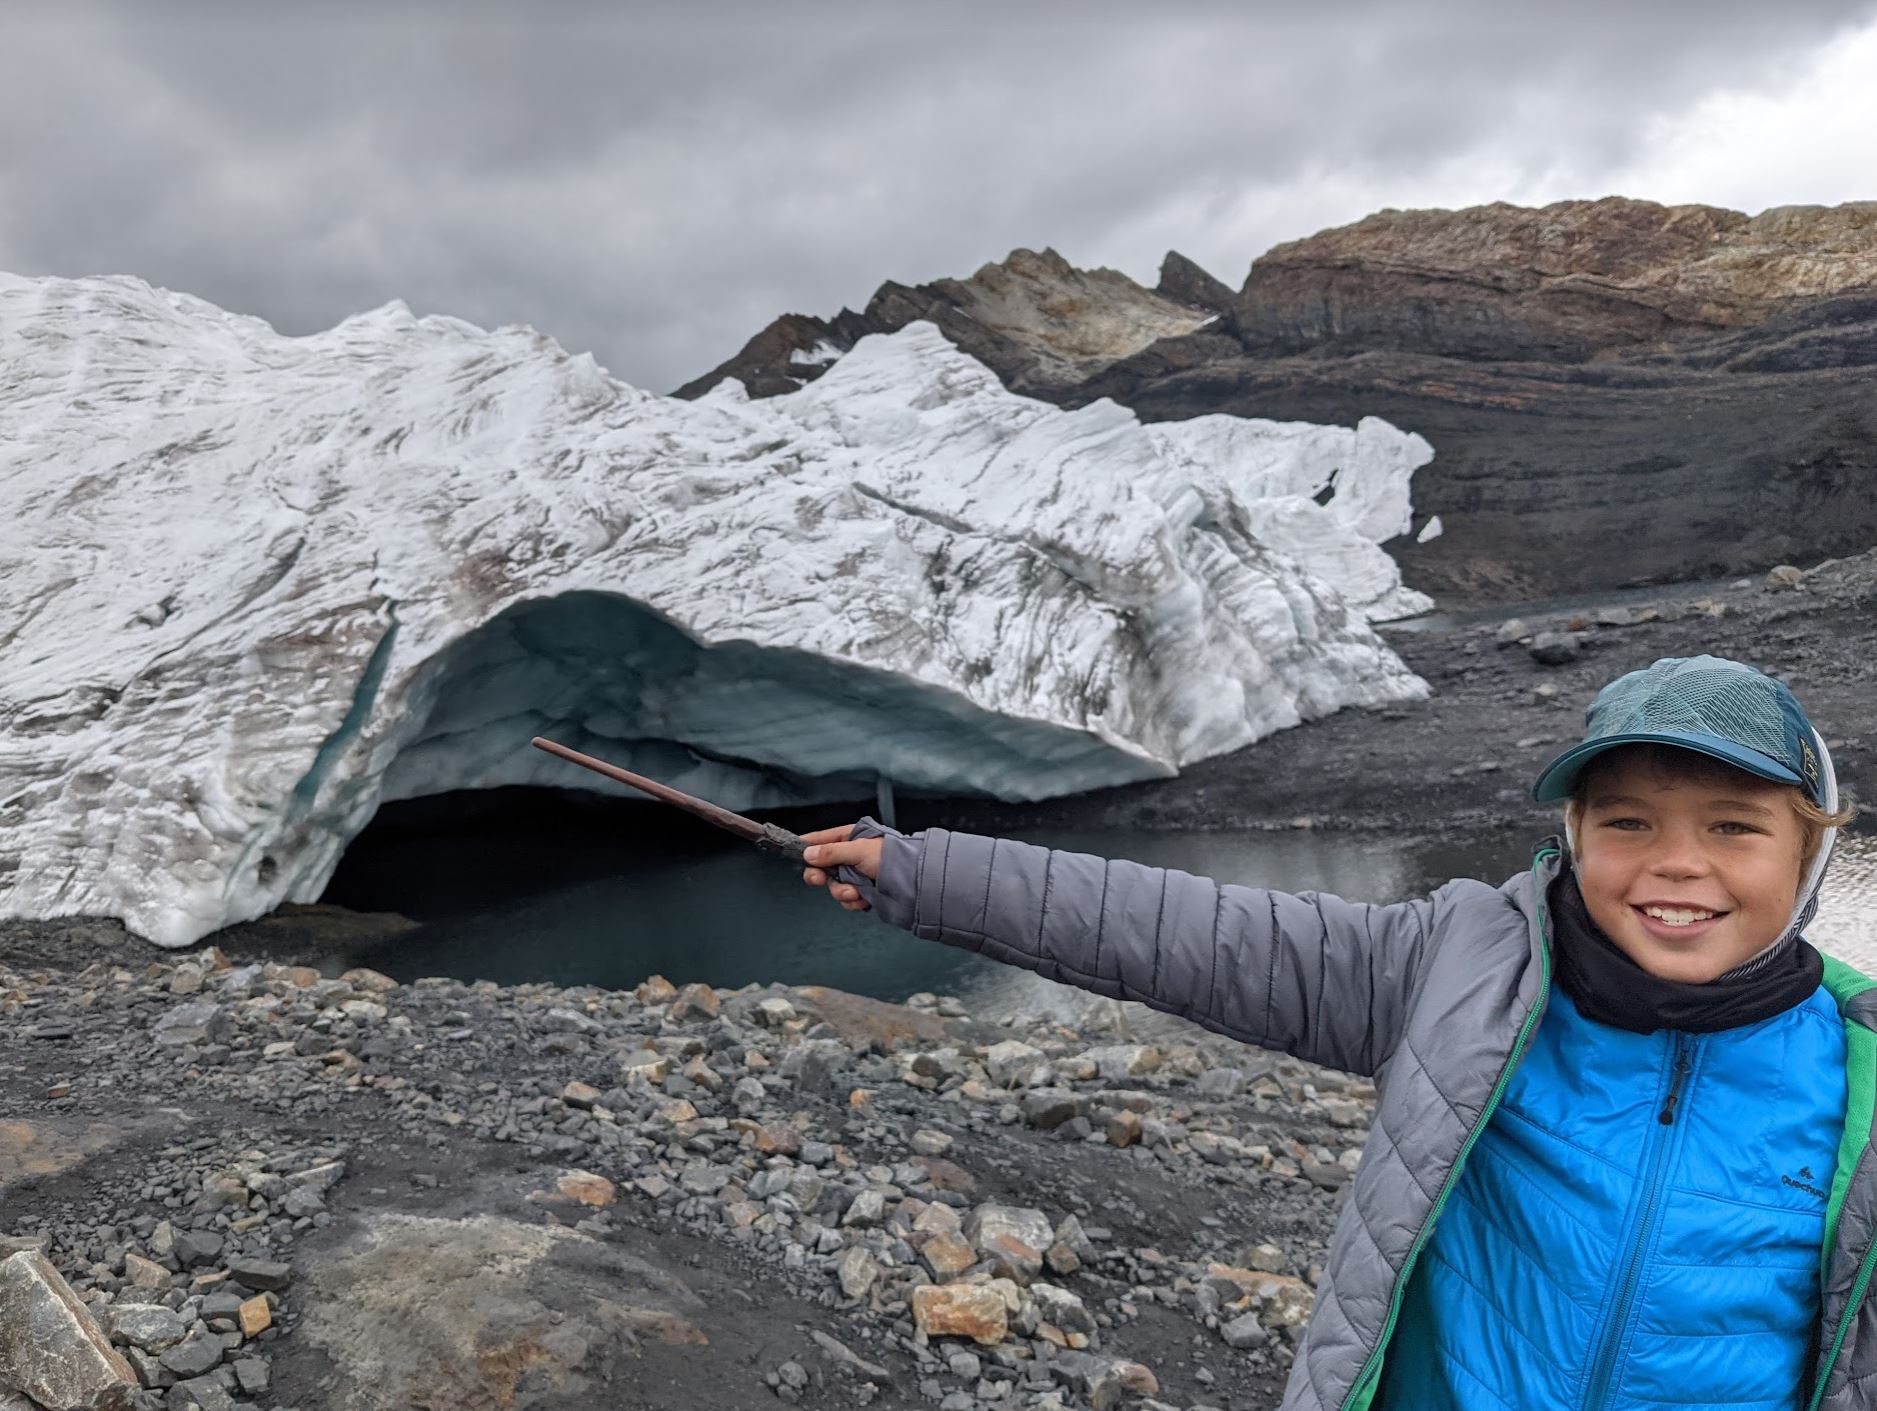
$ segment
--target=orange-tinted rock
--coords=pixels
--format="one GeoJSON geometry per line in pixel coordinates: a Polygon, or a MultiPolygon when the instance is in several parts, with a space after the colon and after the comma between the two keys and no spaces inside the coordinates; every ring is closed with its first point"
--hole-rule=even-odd
{"type": "Polygon", "coordinates": [[[942,1230],[928,1237],[919,1254],[934,1279],[943,1284],[963,1273],[978,1261],[978,1253],[956,1232],[942,1230]]]}
{"type": "Polygon", "coordinates": [[[690,983],[677,990],[671,1001],[669,1016],[674,1020],[717,1017],[721,1009],[721,1001],[711,986],[700,983],[690,983]]]}
{"type": "Polygon", "coordinates": [[[912,1302],[915,1324],[927,1337],[950,1336],[968,1337],[982,1344],[993,1345],[1004,1340],[1008,1333],[1008,1316],[1004,1298],[996,1291],[983,1285],[955,1285],[922,1285],[913,1289],[912,1302]]]}
{"type": "Polygon", "coordinates": [[[668,1003],[676,997],[678,992],[675,986],[661,975],[654,974],[637,986],[634,993],[641,1004],[651,1005],[668,1003]]]}
{"type": "Polygon", "coordinates": [[[608,1208],[616,1202],[616,1189],[613,1182],[602,1176],[588,1171],[564,1171],[557,1180],[556,1191],[563,1197],[596,1208],[608,1208]]]}
{"type": "Polygon", "coordinates": [[[1315,1294],[1308,1283],[1295,1277],[1214,1263],[1207,1266],[1207,1274],[1229,1280],[1248,1296],[1264,1325],[1280,1327],[1299,1325],[1307,1321],[1314,1305],[1315,1294]]]}

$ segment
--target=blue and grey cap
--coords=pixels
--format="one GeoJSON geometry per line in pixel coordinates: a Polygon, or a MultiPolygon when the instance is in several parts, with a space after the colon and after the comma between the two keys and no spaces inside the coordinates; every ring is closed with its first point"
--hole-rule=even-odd
{"type": "Polygon", "coordinates": [[[1835,808],[1826,765],[1821,765],[1816,732],[1788,686],[1747,665],[1704,654],[1693,658],[1667,658],[1617,679],[1601,690],[1586,713],[1586,738],[1554,759],[1541,774],[1532,791],[1537,802],[1567,799],[1582,770],[1596,755],[1626,744],[1655,743],[1686,748],[1737,767],[1762,778],[1801,787],[1816,804],[1835,808]]]}

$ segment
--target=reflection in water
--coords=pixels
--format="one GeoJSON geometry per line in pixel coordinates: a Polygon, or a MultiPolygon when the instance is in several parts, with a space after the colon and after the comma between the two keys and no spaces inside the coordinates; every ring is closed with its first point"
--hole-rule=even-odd
{"type": "Polygon", "coordinates": [[[1817,918],[1808,932],[1808,938],[1822,950],[1868,973],[1877,973],[1877,836],[1858,833],[1841,835],[1830,867],[1817,918]]]}

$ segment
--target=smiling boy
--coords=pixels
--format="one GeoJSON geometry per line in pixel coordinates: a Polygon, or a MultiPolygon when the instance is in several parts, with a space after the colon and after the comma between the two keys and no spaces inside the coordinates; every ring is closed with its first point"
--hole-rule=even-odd
{"type": "Polygon", "coordinates": [[[870,820],[813,834],[804,880],[915,932],[1111,996],[1140,1000],[1233,1037],[1376,1079],[1377,1114],[1332,1240],[1315,1310],[1282,1403],[1288,1411],[1444,1411],[1448,1408],[1849,1408],[1877,1405],[1877,1160],[1869,1154],[1877,1092],[1877,986],[1803,940],[1843,810],[1825,745],[1786,686],[1736,662],[1698,657],[1664,660],[1606,686],[1588,712],[1586,736],[1540,775],[1534,797],[1563,803],[1568,846],[1542,845],[1530,870],[1497,888],[1459,878],[1422,900],[1379,906],[1216,883],[1181,872],[939,829],[907,837],[870,820]]]}

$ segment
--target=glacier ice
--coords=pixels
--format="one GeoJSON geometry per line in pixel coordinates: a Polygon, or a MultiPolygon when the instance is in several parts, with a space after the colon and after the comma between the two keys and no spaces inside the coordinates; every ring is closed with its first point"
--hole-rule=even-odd
{"type": "Polygon", "coordinates": [[[527,746],[542,733],[739,809],[868,797],[881,776],[903,790],[1035,798],[1159,775],[1346,705],[1412,698],[1426,691],[1368,626],[1409,598],[1379,542],[1407,527],[1409,479],[1428,445],[1373,419],[1352,430],[1211,418],[1152,427],[1108,401],[1070,412],[1014,395],[926,323],[862,341],[798,394],[751,402],[733,382],[692,403],[633,389],[528,328],[483,329],[391,304],[304,338],[130,278],[0,279],[0,915],[113,915],[155,942],[177,946],[289,900],[312,901],[382,800],[512,783],[624,791],[527,746]]]}

